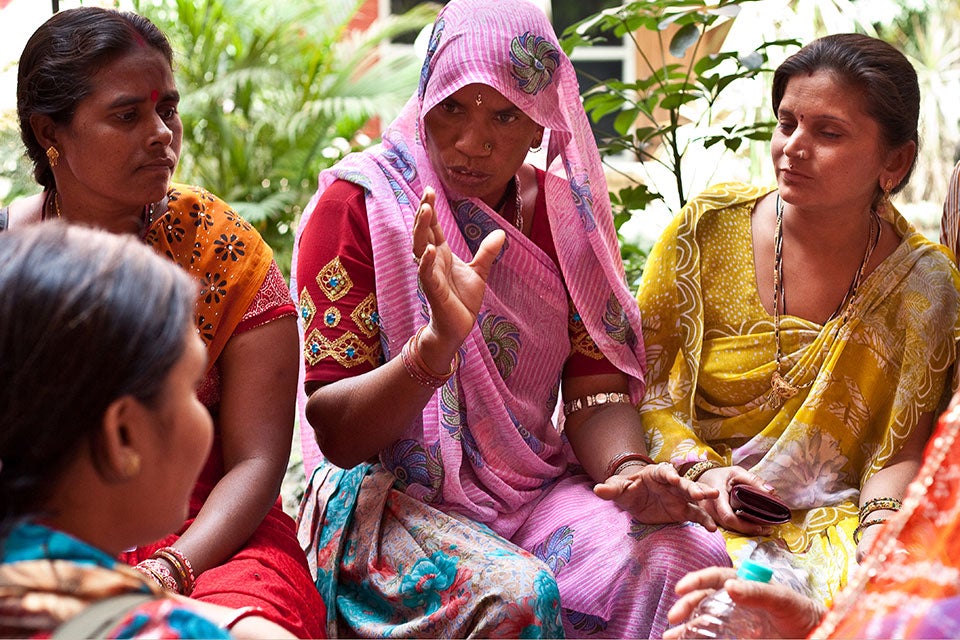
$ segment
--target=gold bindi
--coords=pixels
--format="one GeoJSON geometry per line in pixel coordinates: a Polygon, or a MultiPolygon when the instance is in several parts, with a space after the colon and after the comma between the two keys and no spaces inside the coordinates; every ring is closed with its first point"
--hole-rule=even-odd
{"type": "Polygon", "coordinates": [[[482,105],[482,95],[479,91],[475,99],[475,103],[478,107],[482,105]]]}

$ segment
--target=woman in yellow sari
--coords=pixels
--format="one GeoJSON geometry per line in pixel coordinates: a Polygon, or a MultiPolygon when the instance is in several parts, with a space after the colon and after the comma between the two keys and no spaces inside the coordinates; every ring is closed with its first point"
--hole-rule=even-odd
{"type": "Polygon", "coordinates": [[[779,121],[771,143],[777,189],[728,184],[716,186],[689,203],[674,220],[651,253],[638,296],[648,357],[648,389],[640,408],[652,456],[676,465],[689,478],[719,488],[721,497],[705,506],[724,531],[735,566],[766,539],[783,540],[818,598],[827,604],[878,531],[874,524],[897,511],[909,480],[915,475],[937,411],[947,395],[958,335],[958,274],[947,254],[916,231],[889,203],[889,194],[904,187],[916,158],[919,97],[915,71],[900,53],[881,41],[852,33],[818,39],[783,62],[774,76],[773,105],[779,121]],[[741,481],[773,494],[792,509],[791,521],[778,525],[753,523],[733,513],[728,490],[741,481]]]}

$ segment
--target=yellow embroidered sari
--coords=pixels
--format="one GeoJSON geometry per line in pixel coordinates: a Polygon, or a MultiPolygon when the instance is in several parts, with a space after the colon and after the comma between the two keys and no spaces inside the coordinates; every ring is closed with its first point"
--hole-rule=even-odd
{"type": "MultiPolygon", "coordinates": [[[[765,479],[793,509],[793,520],[776,528],[775,536],[785,541],[801,565],[809,566],[815,593],[828,603],[856,562],[852,532],[856,525],[860,486],[896,453],[922,414],[942,408],[960,334],[958,315],[960,276],[940,245],[929,242],[895,211],[887,213],[902,240],[896,250],[864,280],[847,313],[822,325],[791,316],[781,317],[784,377],[801,390],[785,402],[771,392],[770,377],[776,367],[773,319],[760,304],[751,238],[751,214],[757,199],[772,190],[737,184],[715,186],[688,204],[671,223],[651,253],[638,294],[648,361],[648,388],[640,410],[652,456],[678,465],[704,459],[743,466],[765,479]]],[[[735,566],[762,540],[725,531],[735,566]]]]}

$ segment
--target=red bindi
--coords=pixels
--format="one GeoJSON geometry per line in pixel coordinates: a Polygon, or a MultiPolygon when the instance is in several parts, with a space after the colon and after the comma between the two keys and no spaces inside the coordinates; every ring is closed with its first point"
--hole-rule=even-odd
{"type": "Polygon", "coordinates": [[[151,91],[150,98],[153,102],[157,102],[159,98],[159,91],[155,89],[151,91]]]}

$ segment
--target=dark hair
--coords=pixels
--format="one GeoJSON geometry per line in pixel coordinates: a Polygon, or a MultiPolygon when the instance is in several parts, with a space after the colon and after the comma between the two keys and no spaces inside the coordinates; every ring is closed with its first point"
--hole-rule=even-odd
{"type": "Polygon", "coordinates": [[[91,447],[94,461],[104,412],[115,399],[130,395],[149,405],[158,398],[170,370],[183,354],[185,330],[192,325],[197,288],[187,273],[132,238],[89,228],[50,222],[0,232],[0,445],[0,540],[15,520],[33,515],[50,496],[65,464],[83,446],[91,447]]]}
{"type": "MultiPolygon", "coordinates": [[[[811,74],[820,70],[829,70],[857,90],[861,91],[864,98],[866,112],[878,123],[885,147],[892,150],[912,141],[919,147],[918,125],[920,105],[920,92],[916,72],[904,55],[891,45],[881,40],[860,34],[849,33],[826,36],[813,41],[785,60],[774,72],[772,98],[774,112],[777,113],[789,80],[799,74],[811,74]]],[[[893,191],[898,192],[906,185],[916,162],[916,153],[909,169],[893,191]]]]}
{"type": "Polygon", "coordinates": [[[33,114],[47,115],[58,124],[70,124],[78,104],[93,91],[92,78],[102,68],[126,53],[146,44],[162,53],[172,68],[173,52],[167,38],[151,21],[137,14],[95,7],[81,7],[60,12],[51,17],[33,33],[24,48],[18,65],[17,109],[22,139],[34,167],[34,177],[46,190],[55,188],[54,177],[45,153],[34,133],[29,120],[33,114]]]}

